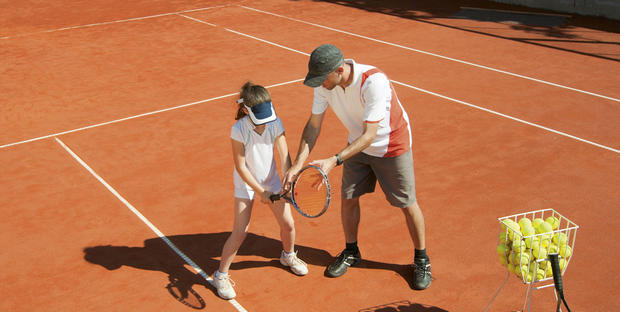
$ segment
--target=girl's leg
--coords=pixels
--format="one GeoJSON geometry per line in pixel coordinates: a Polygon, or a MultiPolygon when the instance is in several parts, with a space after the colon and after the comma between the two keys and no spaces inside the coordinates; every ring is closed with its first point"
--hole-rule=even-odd
{"type": "Polygon", "coordinates": [[[280,235],[284,251],[289,253],[294,251],[295,236],[295,232],[294,221],[291,212],[290,204],[282,200],[269,204],[269,205],[279,225],[280,229],[280,235]]]}
{"type": "Polygon", "coordinates": [[[280,234],[283,247],[283,250],[280,257],[281,264],[290,268],[292,272],[298,275],[306,275],[308,272],[308,268],[306,263],[297,257],[297,252],[294,251],[295,235],[295,230],[293,217],[292,217],[290,205],[281,200],[271,204],[270,205],[272,211],[277,220],[280,227],[280,234]]]}
{"type": "Polygon", "coordinates": [[[223,273],[228,272],[229,268],[241,245],[247,235],[248,231],[252,208],[253,201],[249,199],[235,198],[234,203],[234,226],[231,234],[224,245],[222,252],[219,268],[219,272],[223,273]]]}

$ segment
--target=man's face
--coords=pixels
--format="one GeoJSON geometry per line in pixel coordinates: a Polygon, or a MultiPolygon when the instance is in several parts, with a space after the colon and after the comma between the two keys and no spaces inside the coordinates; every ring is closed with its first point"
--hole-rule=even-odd
{"type": "Polygon", "coordinates": [[[342,79],[342,75],[339,74],[338,70],[335,70],[329,74],[325,80],[322,84],[323,87],[328,90],[331,90],[338,85],[339,85],[342,79]]]}

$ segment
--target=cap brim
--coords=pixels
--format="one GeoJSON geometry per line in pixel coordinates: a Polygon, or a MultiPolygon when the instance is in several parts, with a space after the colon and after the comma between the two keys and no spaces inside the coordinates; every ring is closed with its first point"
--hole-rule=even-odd
{"type": "Polygon", "coordinates": [[[265,102],[257,105],[251,108],[246,106],[247,111],[250,118],[255,125],[259,125],[267,123],[273,121],[277,118],[274,108],[270,101],[269,102],[265,102]]]}
{"type": "Polygon", "coordinates": [[[314,75],[310,73],[308,73],[303,83],[308,86],[314,88],[321,86],[326,79],[329,74],[329,73],[322,75],[314,75]]]}

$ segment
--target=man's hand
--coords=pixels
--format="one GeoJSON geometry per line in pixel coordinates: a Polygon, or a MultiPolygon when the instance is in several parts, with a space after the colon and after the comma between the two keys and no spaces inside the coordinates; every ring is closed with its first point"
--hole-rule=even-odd
{"type": "Polygon", "coordinates": [[[316,160],[309,163],[309,165],[313,165],[318,167],[327,175],[337,164],[337,158],[334,156],[331,157],[326,159],[316,160]]]}

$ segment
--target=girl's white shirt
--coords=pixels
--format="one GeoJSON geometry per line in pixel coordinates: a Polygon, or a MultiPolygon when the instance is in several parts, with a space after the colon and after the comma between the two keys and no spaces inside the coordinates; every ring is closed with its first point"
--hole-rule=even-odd
{"type": "MultiPolygon", "coordinates": [[[[261,135],[255,131],[255,126],[251,121],[249,117],[245,116],[237,121],[233,126],[231,130],[231,138],[244,144],[245,154],[246,166],[254,178],[268,191],[275,193],[280,192],[281,184],[276,165],[274,155],[274,142],[277,137],[284,133],[284,128],[283,124],[279,118],[266,124],[264,130],[261,135]]],[[[241,177],[235,168],[234,173],[235,197],[249,199],[254,199],[254,191],[241,177]]]]}

